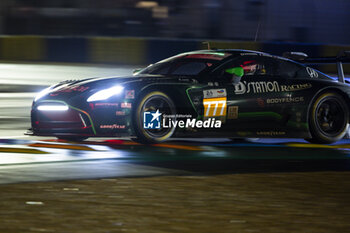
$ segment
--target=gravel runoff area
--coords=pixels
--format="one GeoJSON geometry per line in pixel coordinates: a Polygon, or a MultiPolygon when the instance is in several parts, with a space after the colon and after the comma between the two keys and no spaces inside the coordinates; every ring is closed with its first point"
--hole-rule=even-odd
{"type": "Polygon", "coordinates": [[[120,232],[265,232],[318,232],[350,232],[350,172],[308,172],[306,173],[280,173],[240,174],[205,176],[193,176],[126,178],[29,183],[0,185],[0,232],[120,232]]]}

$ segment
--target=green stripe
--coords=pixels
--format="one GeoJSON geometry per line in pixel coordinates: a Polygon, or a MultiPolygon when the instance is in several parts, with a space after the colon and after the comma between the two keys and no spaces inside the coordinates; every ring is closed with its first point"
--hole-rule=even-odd
{"type": "Polygon", "coordinates": [[[193,103],[189,95],[188,91],[191,89],[196,89],[191,87],[189,88],[187,88],[186,91],[187,96],[194,110],[196,111],[197,115],[198,116],[199,116],[198,112],[193,103]]]}
{"type": "Polygon", "coordinates": [[[92,128],[94,134],[96,135],[96,132],[92,119],[88,113],[80,109],[79,109],[67,104],[70,108],[74,109],[83,113],[87,115],[90,121],[92,128]]]}

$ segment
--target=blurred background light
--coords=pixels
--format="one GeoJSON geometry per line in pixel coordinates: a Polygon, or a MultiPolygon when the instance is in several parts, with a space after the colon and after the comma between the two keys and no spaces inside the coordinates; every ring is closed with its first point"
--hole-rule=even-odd
{"type": "Polygon", "coordinates": [[[346,44],[350,44],[350,24],[345,22],[350,22],[350,0],[325,0],[321,1],[311,0],[268,0],[194,0],[190,1],[180,0],[161,0],[153,1],[123,0],[49,0],[1,0],[0,5],[0,34],[7,35],[17,35],[96,36],[122,36],[188,38],[194,38],[198,39],[207,38],[230,40],[250,40],[271,41],[346,44]]]}
{"type": "Polygon", "coordinates": [[[151,8],[158,7],[158,3],[154,1],[139,1],[141,2],[137,2],[136,7],[139,8],[151,8]]]}

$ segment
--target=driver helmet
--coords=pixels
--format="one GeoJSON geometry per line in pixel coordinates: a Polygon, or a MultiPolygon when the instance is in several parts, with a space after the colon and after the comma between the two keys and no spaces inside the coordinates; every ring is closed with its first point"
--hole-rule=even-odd
{"type": "Polygon", "coordinates": [[[244,61],[242,65],[240,65],[243,69],[244,70],[244,74],[247,75],[265,74],[266,72],[263,65],[258,63],[258,62],[254,60],[250,60],[248,61],[244,61]]]}

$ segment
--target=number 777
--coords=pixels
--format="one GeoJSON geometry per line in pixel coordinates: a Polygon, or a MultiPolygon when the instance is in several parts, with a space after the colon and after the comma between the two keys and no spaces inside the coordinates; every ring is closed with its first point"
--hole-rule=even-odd
{"type": "Polygon", "coordinates": [[[226,97],[222,98],[213,98],[205,99],[203,100],[204,110],[204,116],[206,117],[225,116],[226,114],[226,107],[227,109],[226,102],[226,97]]]}

